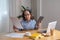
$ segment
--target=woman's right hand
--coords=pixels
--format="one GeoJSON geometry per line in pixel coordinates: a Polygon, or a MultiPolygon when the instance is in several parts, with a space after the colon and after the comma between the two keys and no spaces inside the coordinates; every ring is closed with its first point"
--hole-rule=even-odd
{"type": "Polygon", "coordinates": [[[19,32],[19,31],[13,24],[13,28],[14,32],[19,32]]]}

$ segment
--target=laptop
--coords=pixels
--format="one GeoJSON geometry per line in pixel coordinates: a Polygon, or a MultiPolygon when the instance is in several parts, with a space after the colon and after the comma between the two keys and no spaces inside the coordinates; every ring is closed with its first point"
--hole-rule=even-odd
{"type": "Polygon", "coordinates": [[[44,34],[49,33],[52,28],[52,30],[55,29],[57,22],[58,21],[54,21],[49,23],[48,22],[48,26],[47,30],[45,29],[40,30],[41,33],[44,34]]]}
{"type": "Polygon", "coordinates": [[[54,22],[50,22],[48,25],[47,32],[45,33],[51,32],[49,31],[55,29],[57,22],[58,21],[52,21],[54,22]]]}

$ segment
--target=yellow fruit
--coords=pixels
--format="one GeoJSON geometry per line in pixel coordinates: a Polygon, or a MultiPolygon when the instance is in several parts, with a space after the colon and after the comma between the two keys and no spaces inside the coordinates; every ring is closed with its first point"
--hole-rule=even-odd
{"type": "Polygon", "coordinates": [[[43,36],[39,33],[35,33],[31,35],[30,38],[34,39],[38,38],[42,38],[43,36]]]}

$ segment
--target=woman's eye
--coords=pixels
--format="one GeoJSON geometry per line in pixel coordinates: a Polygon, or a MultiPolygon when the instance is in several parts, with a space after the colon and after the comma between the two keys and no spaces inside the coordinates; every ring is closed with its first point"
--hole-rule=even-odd
{"type": "Polygon", "coordinates": [[[31,14],[27,14],[24,16],[26,16],[31,14]]]}

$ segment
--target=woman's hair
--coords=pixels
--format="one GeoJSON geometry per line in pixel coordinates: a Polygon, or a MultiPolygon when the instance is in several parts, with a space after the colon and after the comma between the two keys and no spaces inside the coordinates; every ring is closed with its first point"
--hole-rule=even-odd
{"type": "Polygon", "coordinates": [[[31,16],[32,21],[34,19],[33,15],[32,15],[30,10],[29,9],[25,9],[22,14],[23,20],[27,20],[25,18],[25,13],[24,15],[25,11],[29,11],[29,12],[31,16]]]}

